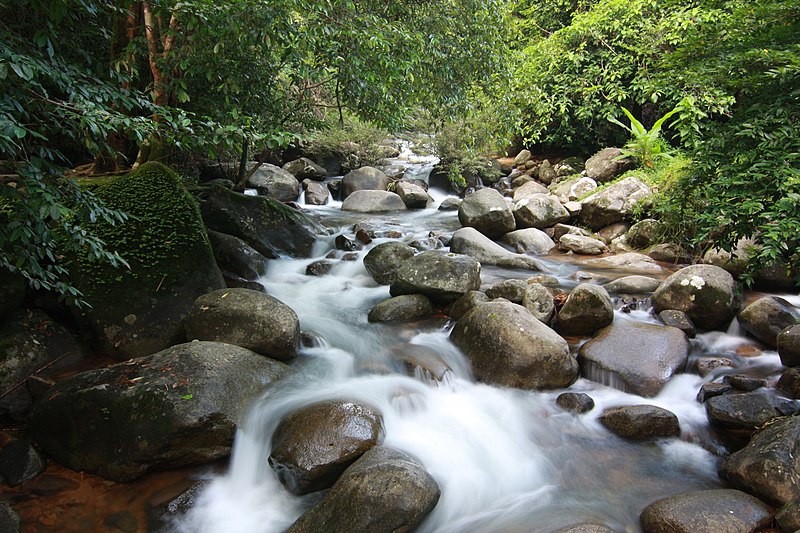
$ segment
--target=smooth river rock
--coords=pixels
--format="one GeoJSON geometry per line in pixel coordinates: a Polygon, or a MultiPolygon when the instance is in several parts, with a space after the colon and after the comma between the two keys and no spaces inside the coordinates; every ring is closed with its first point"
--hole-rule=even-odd
{"type": "Polygon", "coordinates": [[[347,211],[371,213],[404,210],[408,209],[399,195],[388,191],[380,190],[356,190],[347,196],[347,197],[342,203],[341,209],[347,211]]]}
{"type": "Polygon", "coordinates": [[[628,177],[594,194],[583,200],[580,215],[581,222],[595,231],[614,223],[619,222],[631,215],[635,204],[652,195],[651,189],[642,181],[634,177],[628,177]]]}
{"type": "Polygon", "coordinates": [[[345,200],[356,191],[369,190],[386,191],[390,183],[389,177],[383,172],[373,167],[367,166],[350,171],[342,178],[342,196],[345,200]]]}
{"type": "Polygon", "coordinates": [[[485,265],[495,265],[510,268],[528,269],[538,271],[542,270],[542,265],[535,259],[523,254],[517,254],[509,251],[493,241],[472,227],[466,227],[458,230],[453,234],[450,246],[451,252],[467,255],[474,258],[485,265]]]}
{"type": "Polygon", "coordinates": [[[364,266],[368,272],[376,282],[383,285],[390,285],[394,279],[395,272],[404,261],[414,256],[416,252],[412,247],[404,243],[393,241],[377,244],[364,257],[363,262],[364,266]]]}
{"type": "Polygon", "coordinates": [[[778,334],[785,329],[798,323],[797,310],[788,302],[782,298],[767,296],[758,299],[749,304],[739,312],[738,317],[739,322],[744,329],[756,338],[772,348],[776,347],[778,334]]]}
{"type": "Polygon", "coordinates": [[[793,367],[800,366],[800,325],[795,325],[784,330],[776,336],[776,340],[777,348],[782,364],[786,366],[793,367]]]}
{"type": "Polygon", "coordinates": [[[481,283],[480,276],[481,264],[472,257],[451,253],[442,253],[435,251],[427,251],[408,259],[402,263],[395,272],[395,276],[390,288],[390,295],[395,296],[406,294],[424,294],[436,303],[451,303],[469,291],[479,289],[481,283]]]}
{"type": "Polygon", "coordinates": [[[526,253],[534,255],[546,254],[556,246],[555,242],[542,230],[535,228],[527,228],[510,232],[506,234],[502,237],[502,241],[512,247],[519,253],[526,253]]]}
{"type": "Polygon", "coordinates": [[[583,283],[573,289],[556,317],[556,328],[560,333],[568,335],[588,335],[612,323],[614,316],[612,302],[606,290],[601,286],[588,283],[583,283]]]}
{"type": "Polygon", "coordinates": [[[651,405],[627,405],[605,409],[598,418],[599,422],[611,431],[621,437],[632,440],[644,440],[675,437],[680,436],[680,427],[678,418],[675,414],[665,409],[651,405]]]}
{"type": "Polygon", "coordinates": [[[458,217],[462,226],[474,228],[491,239],[498,238],[516,228],[512,211],[505,199],[497,190],[490,188],[484,188],[466,196],[460,205],[458,213],[458,217]]]}
{"type": "Polygon", "coordinates": [[[514,203],[513,215],[516,222],[516,226],[521,229],[526,228],[536,228],[541,229],[550,227],[558,223],[569,220],[570,216],[569,212],[565,209],[557,197],[549,194],[533,194],[514,203]]]}
{"type": "Polygon", "coordinates": [[[420,319],[432,315],[434,311],[432,304],[429,298],[421,294],[409,294],[390,298],[379,303],[372,308],[368,314],[368,322],[403,321],[420,319]]]}
{"type": "Polygon", "coordinates": [[[730,322],[738,308],[739,301],[736,292],[736,282],[730,274],[721,268],[711,265],[694,265],[682,269],[669,276],[652,296],[652,301],[655,312],[659,314],[662,310],[669,309],[683,311],[698,328],[709,329],[724,328],[730,322]]]}
{"type": "Polygon", "coordinates": [[[640,523],[644,533],[751,533],[762,529],[772,522],[772,512],[764,502],[746,493],[732,489],[716,489],[685,492],[658,500],[645,508],[640,517],[640,523]]]}
{"type": "Polygon", "coordinates": [[[262,163],[247,180],[247,186],[257,189],[259,195],[268,196],[282,202],[287,202],[294,201],[298,198],[301,188],[300,183],[296,177],[282,168],[266,163],[262,163]]]}

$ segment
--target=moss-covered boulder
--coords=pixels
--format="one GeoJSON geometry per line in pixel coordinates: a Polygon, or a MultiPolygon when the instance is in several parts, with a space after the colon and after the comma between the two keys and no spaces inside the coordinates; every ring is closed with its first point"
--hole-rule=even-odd
{"type": "Polygon", "coordinates": [[[652,296],[653,306],[657,314],[666,309],[682,311],[700,328],[707,329],[725,328],[733,317],[739,306],[736,283],[731,275],[721,268],[711,265],[694,265],[679,270],[666,279],[652,296]]]}
{"type": "Polygon", "coordinates": [[[61,464],[74,470],[90,472],[115,480],[130,480],[147,472],[206,462],[229,455],[237,425],[251,401],[261,393],[268,384],[279,379],[288,368],[283,364],[234,345],[212,342],[192,342],[176,346],[147,357],[139,358],[102,369],[80,373],[59,383],[34,407],[27,425],[28,434],[38,447],[61,464]]]}
{"type": "Polygon", "coordinates": [[[138,357],[151,354],[185,340],[181,319],[198,296],[226,286],[213,255],[197,202],[186,189],[180,177],[170,169],[158,163],[148,163],[131,173],[96,189],[96,193],[109,207],[126,212],[130,216],[125,223],[113,225],[101,221],[94,228],[110,250],[118,252],[128,263],[129,268],[117,268],[81,260],[74,272],[75,283],[92,307],[83,313],[108,352],[120,358],[138,357]]]}

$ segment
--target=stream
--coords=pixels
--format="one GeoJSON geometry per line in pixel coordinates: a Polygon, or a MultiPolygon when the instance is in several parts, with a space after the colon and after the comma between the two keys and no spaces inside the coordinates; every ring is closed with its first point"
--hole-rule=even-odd
{"type": "MultiPolygon", "coordinates": [[[[319,238],[311,258],[273,260],[261,281],[268,293],[286,303],[299,315],[302,330],[317,340],[301,350],[291,376],[256,401],[238,432],[228,472],[209,476],[192,509],[172,526],[175,532],[240,533],[280,533],[320,498],[318,494],[297,497],[284,490],[268,465],[271,435],[284,414],[322,399],[347,398],[369,403],[383,412],[386,446],[411,454],[429,471],[441,488],[441,499],[418,531],[443,533],[546,532],[584,522],[602,524],[616,531],[639,531],[639,512],[654,500],[683,491],[721,487],[704,407],[694,398],[703,383],[720,377],[721,368],[705,377],[690,373],[676,375],[656,398],[643,398],[597,383],[605,377],[581,378],[568,390],[588,393],[596,401],[594,410],[579,416],[556,407],[555,399],[563,390],[536,392],[494,387],[474,381],[469,363],[447,338],[454,323],[443,316],[409,323],[368,323],[367,311],[389,296],[389,287],[375,284],[361,261],[370,247],[390,240],[425,241],[431,234],[450,233],[460,227],[456,211],[425,210],[373,215],[342,212],[338,201],[323,207],[303,206],[316,214],[334,234],[319,238]],[[647,403],[666,408],[680,417],[682,438],[633,444],[611,434],[596,419],[607,406],[647,403]],[[353,225],[365,222],[377,235],[353,260],[343,260],[348,253],[334,249],[334,236],[342,234],[354,240],[353,225]],[[421,358],[434,352],[449,369],[438,377],[420,365],[409,370],[397,360],[397,351],[410,350],[421,358]],[[304,274],[309,263],[332,256],[335,265],[329,274],[317,277],[304,274]]],[[[735,372],[774,376],[782,366],[776,352],[763,350],[736,329],[736,320],[729,332],[705,332],[692,341],[691,359],[707,355],[732,357],[739,366],[735,372]]],[[[576,277],[588,271],[579,256],[556,254],[539,257],[564,290],[577,285],[576,277]]],[[[534,272],[486,267],[482,271],[483,288],[506,278],[529,278],[534,272]]],[[[425,179],[433,163],[429,157],[410,160],[407,151],[398,160],[410,168],[406,176],[425,179]]],[[[655,321],[646,307],[628,313],[616,311],[615,320],[655,321]]],[[[630,273],[595,270],[591,273],[611,279],[630,273]]],[[[437,206],[448,194],[431,190],[437,206]]],[[[584,339],[568,339],[574,354],[584,339]]]]}

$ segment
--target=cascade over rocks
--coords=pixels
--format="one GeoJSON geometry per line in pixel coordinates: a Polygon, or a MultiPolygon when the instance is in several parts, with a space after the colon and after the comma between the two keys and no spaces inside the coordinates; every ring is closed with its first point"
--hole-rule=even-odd
{"type": "Polygon", "coordinates": [[[569,212],[566,210],[557,197],[550,194],[533,194],[514,203],[513,216],[516,222],[516,226],[521,229],[526,228],[536,228],[540,229],[550,227],[558,223],[569,220],[570,216],[569,212]]]}
{"type": "Polygon", "coordinates": [[[474,228],[481,233],[491,239],[498,238],[516,228],[514,217],[508,204],[504,198],[496,189],[485,188],[476,191],[466,196],[461,203],[458,213],[458,217],[462,226],[474,228]]]}
{"type": "Polygon", "coordinates": [[[412,247],[406,244],[395,241],[392,241],[376,245],[363,257],[363,263],[370,276],[379,284],[386,285],[390,285],[394,279],[394,274],[398,267],[407,259],[414,257],[416,252],[412,247]]]}
{"type": "Polygon", "coordinates": [[[247,186],[255,188],[259,195],[267,196],[281,202],[288,202],[295,201],[300,193],[300,183],[296,177],[282,168],[268,163],[263,163],[255,171],[247,180],[247,186]]]}
{"type": "Polygon", "coordinates": [[[362,457],[346,470],[325,498],[303,515],[288,529],[287,533],[315,533],[323,531],[346,531],[354,533],[387,532],[410,532],[415,530],[436,505],[440,496],[440,490],[435,480],[418,462],[403,452],[383,447],[375,447],[365,453],[362,457]]]}
{"type": "Polygon", "coordinates": [[[526,255],[518,254],[509,251],[471,227],[466,227],[458,230],[453,234],[450,244],[450,250],[455,253],[459,253],[472,257],[485,265],[495,265],[510,268],[528,269],[538,271],[542,270],[541,265],[537,260],[526,255]]]}
{"type": "Polygon", "coordinates": [[[281,301],[264,293],[242,288],[230,288],[213,291],[197,298],[188,312],[184,322],[187,339],[222,342],[237,345],[277,360],[287,361],[295,357],[300,346],[300,333],[299,320],[295,312],[281,301]]]}
{"type": "Polygon", "coordinates": [[[427,251],[408,259],[400,264],[396,271],[390,287],[390,295],[395,296],[406,294],[424,294],[437,303],[446,303],[453,302],[470,290],[476,290],[480,288],[480,263],[471,257],[452,253],[446,254],[435,251],[427,251]]]}
{"type": "Polygon", "coordinates": [[[798,323],[798,318],[794,307],[782,298],[772,297],[762,297],[746,306],[738,315],[739,322],[743,328],[759,340],[771,347],[776,347],[778,334],[785,329],[798,323]]]}
{"type": "Polygon", "coordinates": [[[296,494],[306,494],[331,487],[345,470],[367,451],[382,442],[384,434],[383,421],[380,411],[368,405],[350,401],[332,400],[314,403],[291,413],[281,420],[272,437],[272,451],[268,462],[288,491],[296,494]]]}
{"type": "Polygon", "coordinates": [[[658,500],[647,506],[640,515],[641,526],[644,533],[752,533],[770,525],[772,518],[772,512],[766,504],[753,496],[735,489],[717,489],[686,492],[658,500]]]}
{"type": "Polygon", "coordinates": [[[407,208],[401,197],[394,193],[382,190],[357,190],[346,196],[348,197],[342,202],[341,210],[348,211],[371,213],[404,210],[408,209],[407,208]]]}
{"type": "Polygon", "coordinates": [[[533,390],[549,389],[567,387],[578,378],[578,364],[571,355],[566,341],[552,330],[531,315],[524,307],[505,301],[491,301],[474,307],[459,319],[449,337],[471,361],[476,378],[490,384],[533,390]]]}
{"type": "Polygon", "coordinates": [[[721,268],[710,265],[694,265],[682,269],[669,276],[652,296],[652,301],[656,314],[666,309],[672,309],[682,311],[690,318],[697,327],[705,329],[714,329],[726,326],[733,317],[738,307],[739,302],[736,293],[736,283],[731,275],[721,268]]]}
{"type": "Polygon", "coordinates": [[[232,345],[214,342],[191,342],[169,348],[158,353],[101,369],[80,373],[58,383],[35,406],[28,421],[27,433],[40,449],[63,465],[77,471],[85,471],[118,481],[129,481],[147,472],[209,462],[229,455],[237,425],[250,404],[268,385],[283,376],[287,369],[284,364],[232,345]]]}
{"type": "Polygon", "coordinates": [[[344,175],[342,182],[342,198],[345,199],[356,191],[369,190],[386,191],[390,183],[389,177],[383,172],[371,166],[365,166],[360,168],[353,170],[344,175]]]}
{"type": "Polygon", "coordinates": [[[602,328],[612,323],[614,317],[613,306],[607,291],[603,287],[589,283],[583,283],[574,288],[556,317],[556,328],[560,333],[570,335],[589,335],[602,328]]]}
{"type": "Polygon", "coordinates": [[[601,330],[590,340],[581,346],[578,357],[582,373],[587,379],[598,381],[624,391],[647,397],[653,397],[657,395],[673,375],[685,367],[689,352],[689,343],[682,331],[673,327],[627,321],[619,321],[601,330]]]}
{"type": "Polygon", "coordinates": [[[594,180],[598,183],[605,183],[620,175],[627,170],[633,167],[634,161],[630,158],[618,159],[622,153],[619,148],[605,148],[600,151],[588,159],[585,164],[585,170],[586,176],[594,180]]]}
{"type": "Polygon", "coordinates": [[[632,440],[645,440],[680,436],[680,427],[678,418],[675,414],[665,409],[651,405],[626,405],[605,409],[598,418],[599,422],[611,431],[621,437],[632,440]]]}
{"type": "Polygon", "coordinates": [[[619,222],[632,214],[634,205],[638,202],[651,196],[652,192],[646,184],[637,178],[633,177],[628,177],[590,196],[582,201],[582,209],[579,217],[582,223],[595,231],[614,223],[619,222]]]}

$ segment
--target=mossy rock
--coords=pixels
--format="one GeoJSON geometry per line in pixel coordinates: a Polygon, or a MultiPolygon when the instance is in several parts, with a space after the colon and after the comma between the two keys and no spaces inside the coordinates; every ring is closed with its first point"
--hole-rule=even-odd
{"type": "Polygon", "coordinates": [[[120,359],[151,354],[185,340],[181,319],[197,297],[213,290],[226,287],[215,261],[197,201],[186,189],[180,177],[167,167],[156,162],[147,164],[96,189],[96,195],[111,208],[126,212],[129,217],[125,223],[113,225],[101,220],[92,228],[111,250],[117,252],[127,261],[129,268],[116,268],[81,258],[73,269],[74,283],[83,293],[91,308],[83,312],[108,353],[120,359]]]}

